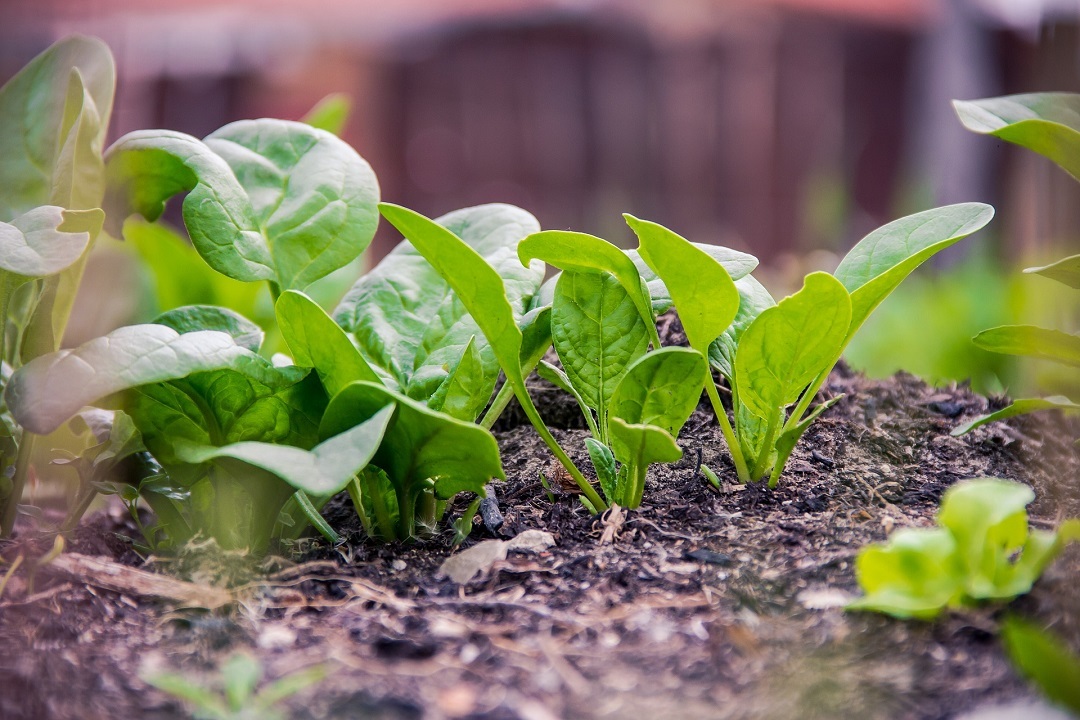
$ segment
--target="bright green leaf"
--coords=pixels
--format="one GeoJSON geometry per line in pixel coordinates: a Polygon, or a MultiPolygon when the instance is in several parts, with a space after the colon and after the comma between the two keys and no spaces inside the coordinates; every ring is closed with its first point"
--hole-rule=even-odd
{"type": "Polygon", "coordinates": [[[189,445],[178,447],[178,458],[190,463],[203,463],[226,457],[241,461],[272,473],[293,487],[316,497],[329,496],[341,491],[353,477],[363,469],[375,454],[394,411],[394,405],[390,404],[377,412],[367,420],[320,443],[310,450],[262,442],[240,442],[218,447],[189,445]]]}
{"type": "Polygon", "coordinates": [[[660,427],[675,438],[697,405],[705,382],[707,367],[704,357],[696,350],[679,347],[669,347],[649,353],[632,364],[613,392],[608,411],[611,418],[617,417],[627,424],[642,424],[660,427]]]}
{"type": "Polygon", "coordinates": [[[957,570],[956,541],[947,529],[904,528],[896,531],[885,544],[869,546],[860,551],[855,564],[856,577],[865,595],[848,605],[847,609],[876,611],[902,618],[932,619],[947,605],[958,602],[962,589],[957,570]]]}
{"type": "Polygon", "coordinates": [[[1041,275],[1065,284],[1074,289],[1080,289],[1080,254],[1064,258],[1053,263],[1044,266],[1025,268],[1024,273],[1041,275]]]}
{"type": "Polygon", "coordinates": [[[1054,92],[1024,94],[969,101],[953,101],[954,108],[965,127],[973,132],[989,134],[1032,150],[1052,160],[1080,181],[1080,94],[1054,92]]]}
{"type": "Polygon", "coordinates": [[[847,340],[853,336],[873,311],[910,273],[932,256],[982,228],[993,218],[993,207],[980,203],[965,203],[937,208],[901,218],[873,231],[852,248],[841,262],[834,274],[851,295],[851,322],[847,340]]]}
{"type": "Polygon", "coordinates": [[[626,221],[638,236],[640,241],[639,252],[642,258],[663,281],[673,301],[690,345],[703,355],[707,354],[709,345],[725,331],[737,315],[740,299],[740,294],[727,270],[707,253],[675,233],[657,224],[625,215],[626,221]]]}
{"type": "Polygon", "coordinates": [[[1080,412],[1080,404],[1075,403],[1065,396],[1052,396],[1044,398],[1035,398],[1021,399],[1014,401],[1004,408],[994,412],[980,416],[956,428],[950,433],[954,436],[959,436],[965,434],[978,427],[994,422],[1021,415],[1040,411],[1057,409],[1066,412],[1080,412]]]}
{"type": "Polygon", "coordinates": [[[734,361],[738,345],[743,333],[758,316],[765,310],[776,305],[775,300],[763,285],[752,276],[748,275],[734,282],[740,296],[738,311],[733,321],[723,333],[710,344],[708,355],[711,365],[730,381],[734,378],[734,361]]]}
{"type": "Polygon", "coordinates": [[[633,362],[644,355],[649,341],[648,328],[635,306],[634,300],[613,275],[603,272],[568,270],[562,273],[556,286],[551,315],[551,332],[553,343],[568,378],[588,406],[603,415],[619,381],[633,362]]]}
{"type": "Polygon", "coordinates": [[[352,102],[348,94],[342,93],[331,93],[323,98],[300,120],[311,126],[331,133],[340,136],[345,126],[352,108],[352,102]]]}
{"type": "Polygon", "coordinates": [[[768,417],[778,409],[795,402],[814,378],[827,371],[838,355],[848,331],[851,315],[851,304],[846,290],[836,279],[826,273],[809,274],[801,291],[784,299],[777,305],[762,312],[743,334],[735,357],[735,374],[740,402],[759,417],[768,417]]]}
{"type": "Polygon", "coordinates": [[[980,348],[997,353],[1027,356],[1049,360],[1080,368],[1080,336],[1056,330],[1026,325],[1010,325],[997,327],[982,331],[973,338],[973,342],[980,348]]]}
{"type": "Polygon", "coordinates": [[[276,305],[276,312],[279,328],[297,364],[315,369],[328,393],[332,397],[349,383],[359,380],[377,383],[381,381],[378,375],[373,371],[342,329],[315,302],[299,291],[290,290],[281,294],[276,305]]]}

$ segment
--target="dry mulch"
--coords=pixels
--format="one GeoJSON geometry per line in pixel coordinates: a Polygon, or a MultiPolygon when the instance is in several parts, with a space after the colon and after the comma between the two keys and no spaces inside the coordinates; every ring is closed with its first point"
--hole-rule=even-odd
{"type": "MultiPolygon", "coordinates": [[[[178,670],[203,679],[237,649],[257,653],[272,679],[314,663],[330,663],[329,677],[286,703],[294,718],[546,720],[560,718],[942,718],[977,707],[1032,696],[1004,658],[996,633],[1004,611],[1000,604],[952,613],[932,623],[897,621],[874,614],[846,614],[835,605],[856,591],[852,562],[859,548],[898,527],[930,525],[943,491],[961,478],[991,475],[1029,482],[1037,491],[1031,522],[1043,528],[1080,513],[1080,451],[1072,442],[1080,430],[1051,415],[1030,416],[954,438],[948,432],[966,418],[986,411],[989,401],[962,387],[935,389],[908,375],[872,382],[840,368],[824,390],[847,395],[805,436],[776,491],[737,485],[715,420],[704,406],[692,416],[680,439],[685,459],[651,472],[643,507],[619,517],[592,518],[571,495],[545,496],[538,474],[555,475],[548,452],[518,414],[510,411],[497,429],[508,479],[494,488],[505,521],[495,534],[479,525],[466,545],[535,528],[552,533],[557,545],[540,553],[513,553],[464,587],[436,574],[450,550],[450,531],[408,546],[366,543],[347,504],[334,502],[327,513],[349,541],[336,549],[317,539],[290,549],[290,559],[271,559],[235,595],[240,601],[209,610],[163,600],[171,589],[153,590],[74,564],[14,577],[0,604],[0,718],[184,718],[182,705],[139,679],[152,668],[178,670]],[[699,457],[729,483],[717,492],[698,472],[699,457]]],[[[1052,566],[1031,593],[1008,609],[1052,627],[1074,649],[1080,648],[1080,548],[1072,547],[1052,566]]],[[[130,520],[112,510],[95,515],[80,529],[70,549],[130,569],[163,569],[200,585],[221,574],[221,566],[176,561],[147,564],[123,537],[136,535],[130,520]]],[[[559,394],[540,388],[541,413],[564,427],[557,435],[584,460],[574,408],[559,394]]],[[[6,558],[43,552],[49,545],[26,529],[2,551],[6,558]]]]}

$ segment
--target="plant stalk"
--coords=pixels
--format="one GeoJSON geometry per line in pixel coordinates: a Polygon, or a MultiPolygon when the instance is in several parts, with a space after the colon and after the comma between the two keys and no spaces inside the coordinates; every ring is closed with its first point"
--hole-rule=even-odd
{"type": "Polygon", "coordinates": [[[9,537],[13,530],[17,514],[17,508],[22,496],[30,466],[36,435],[24,429],[20,440],[14,475],[12,479],[11,493],[3,508],[3,514],[0,518],[0,537],[9,537]]]}
{"type": "Polygon", "coordinates": [[[741,449],[721,401],[718,392],[710,374],[706,381],[706,390],[721,427],[736,469],[738,478],[742,484],[750,483],[750,473],[741,449]]]}

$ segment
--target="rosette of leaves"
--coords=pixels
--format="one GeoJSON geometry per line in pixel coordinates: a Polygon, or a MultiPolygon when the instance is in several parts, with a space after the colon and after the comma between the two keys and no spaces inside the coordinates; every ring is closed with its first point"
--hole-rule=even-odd
{"type": "MultiPolygon", "coordinates": [[[[1074,178],[1080,181],[1080,95],[1068,93],[1034,93],[970,101],[954,101],[954,107],[964,126],[974,132],[991,135],[1035,151],[1054,161],[1074,178]]],[[[987,329],[974,337],[973,342],[979,347],[992,352],[1032,357],[1057,363],[1072,368],[1080,367],[1080,335],[1032,325],[1010,325],[987,329]]],[[[1080,405],[1064,395],[1017,399],[1002,409],[976,418],[955,429],[952,435],[961,435],[988,423],[1042,410],[1058,410],[1068,413],[1080,413],[1080,405]]],[[[1028,268],[1024,272],[1053,279],[1075,290],[1080,289],[1080,255],[1072,255],[1045,266],[1028,268]]]]}
{"type": "MultiPolygon", "coordinates": [[[[102,150],[113,100],[116,73],[108,47],[94,38],[74,37],[58,42],[35,58],[0,89],[0,133],[6,140],[0,144],[0,385],[6,385],[11,372],[35,357],[58,348],[69,317],[88,252],[103,223],[101,205],[104,192],[102,150]]],[[[20,427],[4,406],[0,411],[0,538],[11,533],[34,451],[34,436],[20,427]]]]}
{"type": "Polygon", "coordinates": [[[907,528],[896,531],[886,543],[870,545],[860,551],[855,566],[857,580],[865,595],[846,606],[854,610],[870,610],[904,618],[932,619],[944,609],[961,607],[983,601],[1009,600],[1027,593],[1046,567],[1067,543],[1080,538],[1080,519],[1066,520],[1057,531],[1029,530],[1026,506],[1035,499],[1033,491],[1027,485],[996,478],[979,478],[959,482],[944,493],[935,528],[907,528]]]}
{"type": "Polygon", "coordinates": [[[795,445],[817,417],[840,398],[834,397],[810,407],[848,343],[873,311],[915,268],[937,253],[986,225],[993,216],[993,208],[976,202],[933,209],[894,221],[865,236],[844,258],[834,274],[819,272],[808,275],[801,290],[777,303],[752,276],[736,278],[713,256],[663,226],[626,215],[627,221],[640,239],[639,255],[662,282],[683,323],[691,347],[707,354],[713,369],[726,379],[731,391],[732,419],[723,405],[711,379],[705,384],[741,483],[767,479],[774,488],[795,445]]]}
{"type": "Polygon", "coordinates": [[[257,353],[264,336],[258,327],[230,311],[211,307],[187,307],[165,313],[153,324],[129,326],[79,346],[37,358],[13,373],[4,397],[14,419],[32,432],[49,434],[89,404],[121,403],[139,431],[141,441],[166,473],[138,486],[143,498],[154,511],[158,521],[150,539],[154,546],[173,547],[200,536],[214,538],[222,548],[264,552],[274,537],[295,535],[308,521],[322,523],[313,505],[341,491],[366,465],[377,450],[393,412],[392,400],[333,435],[320,435],[319,427],[328,399],[316,374],[295,365],[277,366],[257,353]]]}

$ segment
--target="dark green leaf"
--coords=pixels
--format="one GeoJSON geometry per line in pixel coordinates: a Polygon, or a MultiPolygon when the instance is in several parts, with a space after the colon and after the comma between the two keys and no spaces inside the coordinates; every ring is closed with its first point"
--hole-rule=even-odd
{"type": "Polygon", "coordinates": [[[202,141],[172,131],[140,131],[123,136],[106,155],[109,184],[108,211],[113,234],[127,217],[135,212],[152,221],[159,217],[168,198],[187,191],[183,206],[185,224],[195,248],[211,267],[233,278],[246,281],[270,280],[283,289],[301,289],[354,259],[370,244],[377,222],[378,186],[371,168],[349,146],[331,134],[302,123],[274,120],[232,122],[202,141]]]}
{"type": "Polygon", "coordinates": [[[394,484],[403,509],[413,505],[423,490],[425,481],[433,481],[437,498],[447,499],[459,492],[470,491],[481,495],[485,484],[493,478],[504,479],[497,445],[491,433],[472,423],[455,419],[376,384],[357,382],[346,387],[331,400],[323,418],[320,433],[326,438],[372,416],[387,404],[396,403],[397,409],[385,433],[383,442],[372,460],[374,465],[385,471],[394,484]]]}
{"type": "Polygon", "coordinates": [[[605,497],[609,499],[615,498],[617,479],[617,469],[615,459],[610,449],[592,436],[585,439],[585,443],[589,457],[605,497]]]}
{"type": "Polygon", "coordinates": [[[152,323],[172,328],[181,334],[203,330],[216,330],[230,335],[237,344],[254,353],[258,353],[265,335],[260,327],[243,316],[231,310],[221,307],[205,305],[192,305],[172,309],[155,318],[152,323]]]}

